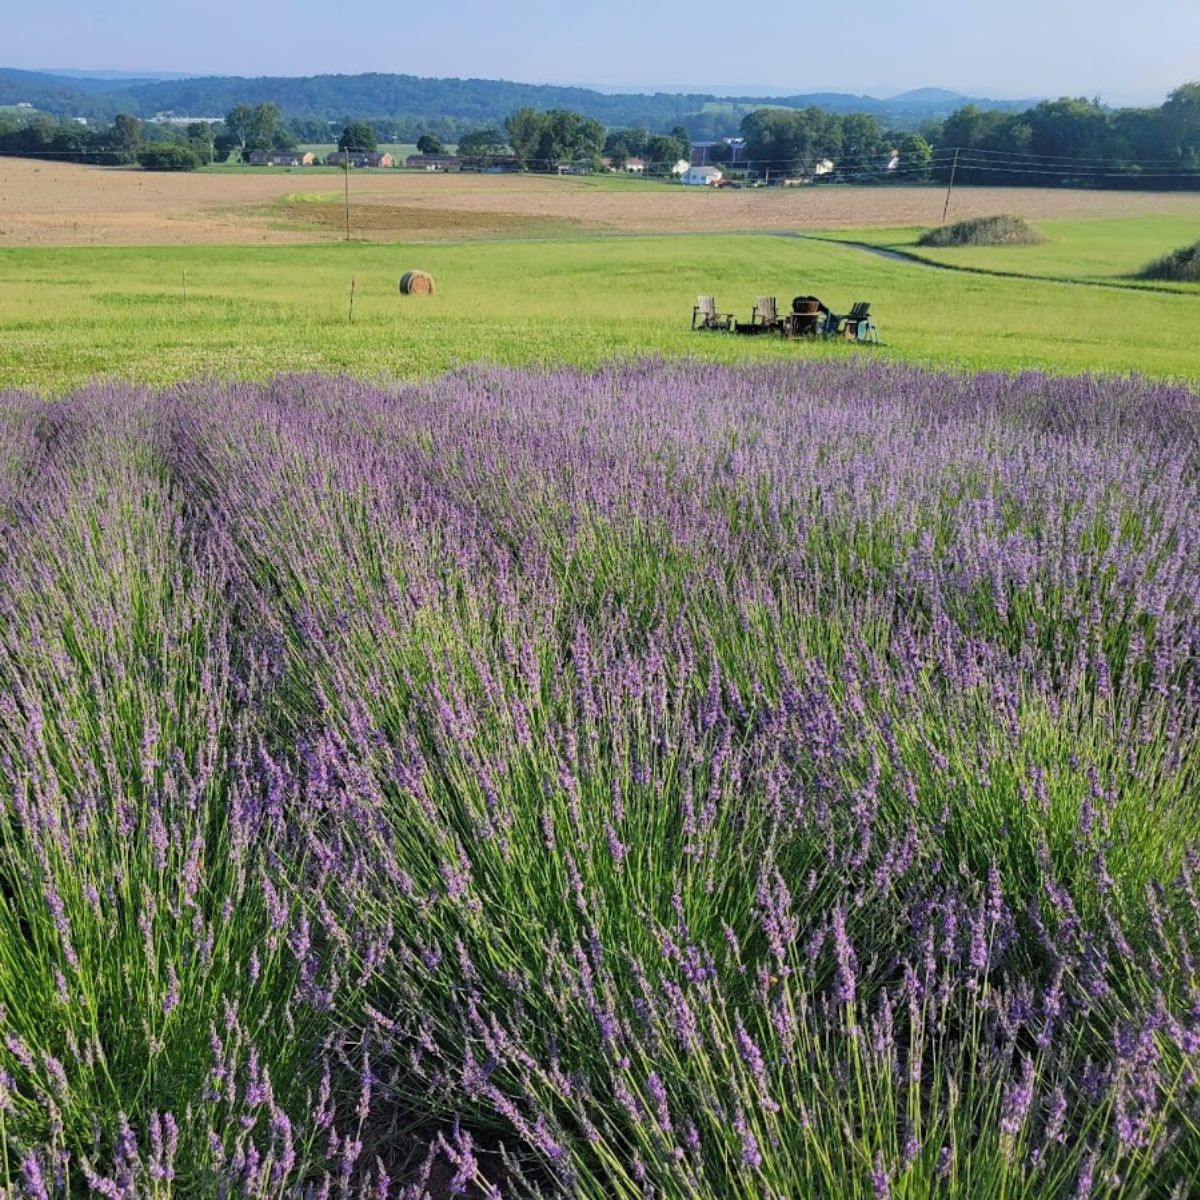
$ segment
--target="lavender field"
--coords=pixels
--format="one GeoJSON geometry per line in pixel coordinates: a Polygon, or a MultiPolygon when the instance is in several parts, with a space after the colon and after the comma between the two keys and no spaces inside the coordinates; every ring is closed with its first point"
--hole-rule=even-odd
{"type": "Polygon", "coordinates": [[[323,377],[183,385],[165,393],[101,384],[63,399],[0,397],[0,1168],[4,1197],[551,1197],[763,1200],[1191,1196],[1200,1173],[1200,401],[1190,390],[1135,381],[929,374],[876,361],[737,369],[645,363],[584,374],[468,371],[410,389],[323,377]]]}

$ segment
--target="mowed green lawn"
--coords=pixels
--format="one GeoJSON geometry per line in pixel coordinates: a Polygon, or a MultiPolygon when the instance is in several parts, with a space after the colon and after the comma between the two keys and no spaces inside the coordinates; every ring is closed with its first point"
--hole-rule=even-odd
{"type": "Polygon", "coordinates": [[[207,373],[247,377],[297,370],[345,370],[374,376],[425,377],[468,362],[595,364],[615,356],[690,355],[732,360],[852,353],[851,347],[691,333],[687,326],[697,293],[715,293],[720,307],[748,320],[755,295],[814,293],[840,311],[860,299],[870,299],[885,343],[875,354],[917,363],[970,369],[1129,372],[1200,381],[1200,293],[1159,294],[951,273],[889,260],[827,241],[755,235],[675,236],[397,246],[370,244],[252,247],[11,249],[0,251],[0,385],[60,390],[98,375],[159,383],[207,373]],[[410,267],[432,271],[439,290],[433,298],[400,297],[397,280],[410,267]],[[356,280],[354,323],[348,321],[351,280],[356,280]]]}
{"type": "Polygon", "coordinates": [[[930,248],[917,245],[923,229],[913,228],[846,231],[832,236],[914,253],[931,261],[959,267],[1153,288],[1167,288],[1200,294],[1200,284],[1137,280],[1136,275],[1149,263],[1174,249],[1200,241],[1200,195],[1196,196],[1196,216],[1163,216],[1079,219],[1068,221],[1031,221],[1047,240],[1041,245],[1017,246],[930,248]]]}

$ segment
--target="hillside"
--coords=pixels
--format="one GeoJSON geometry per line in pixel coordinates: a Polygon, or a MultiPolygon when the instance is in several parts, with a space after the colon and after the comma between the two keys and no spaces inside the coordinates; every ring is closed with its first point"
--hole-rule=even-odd
{"type": "Polygon", "coordinates": [[[498,123],[520,106],[571,108],[612,126],[643,126],[657,131],[685,121],[695,134],[733,132],[743,112],[771,105],[800,108],[816,106],[839,112],[858,111],[873,113],[886,123],[905,124],[946,116],[962,103],[973,102],[984,108],[1019,109],[1023,102],[965,98],[939,89],[926,89],[887,100],[836,92],[802,93],[777,97],[724,97],[703,93],[612,94],[584,88],[477,79],[437,79],[398,74],[325,75],[304,77],[211,77],[133,82],[127,80],[59,76],[0,68],[0,104],[27,102],[58,115],[110,118],[121,110],[146,118],[165,111],[198,116],[219,115],[238,103],[273,102],[288,116],[335,121],[351,115],[375,118],[446,120],[482,125],[498,123]]]}

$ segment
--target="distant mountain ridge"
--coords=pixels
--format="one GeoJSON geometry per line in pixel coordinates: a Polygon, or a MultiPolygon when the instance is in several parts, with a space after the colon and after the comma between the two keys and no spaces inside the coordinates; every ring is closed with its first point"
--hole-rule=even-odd
{"type": "Polygon", "coordinates": [[[683,122],[693,129],[735,127],[743,112],[770,106],[797,108],[815,106],[838,112],[867,112],[888,124],[909,124],[942,117],[966,103],[1013,112],[1030,102],[973,98],[937,88],[922,88],[887,99],[830,91],[774,96],[722,96],[705,92],[610,93],[587,88],[478,79],[452,79],[376,73],[290,77],[203,76],[160,79],[65,75],[0,68],[0,105],[26,102],[57,115],[109,118],[121,110],[146,118],[161,112],[198,116],[220,115],[236,104],[275,103],[287,116],[337,121],[347,117],[452,120],[460,123],[499,124],[518,107],[571,108],[610,126],[644,126],[657,131],[683,122]]]}
{"type": "Polygon", "coordinates": [[[41,75],[79,80],[84,79],[100,81],[109,81],[116,85],[144,82],[167,81],[201,77],[195,73],[166,71],[91,70],[70,68],[36,68],[34,73],[41,75]]]}

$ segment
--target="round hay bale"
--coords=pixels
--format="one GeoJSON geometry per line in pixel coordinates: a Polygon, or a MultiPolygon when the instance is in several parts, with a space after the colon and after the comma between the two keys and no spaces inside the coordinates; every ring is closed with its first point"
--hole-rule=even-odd
{"type": "Polygon", "coordinates": [[[433,295],[435,291],[435,284],[432,276],[425,272],[417,270],[412,270],[404,273],[400,280],[399,289],[402,294],[424,296],[433,295]]]}

